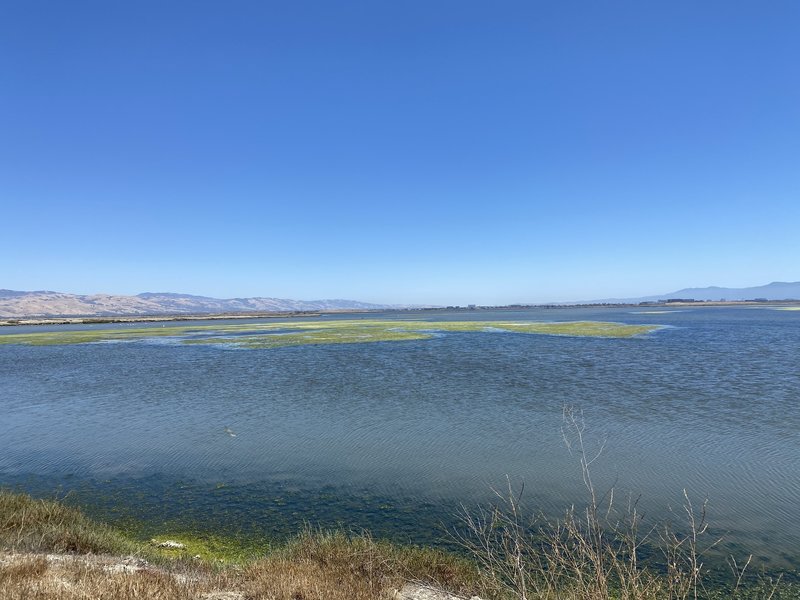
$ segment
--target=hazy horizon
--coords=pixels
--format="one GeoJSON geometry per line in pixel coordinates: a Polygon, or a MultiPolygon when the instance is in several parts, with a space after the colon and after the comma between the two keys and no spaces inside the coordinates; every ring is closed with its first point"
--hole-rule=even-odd
{"type": "Polygon", "coordinates": [[[0,137],[1,288],[129,295],[151,290],[218,297],[341,298],[388,304],[489,305],[559,302],[661,294],[693,286],[747,287],[794,279],[800,250],[800,81],[797,77],[799,3],[709,2],[551,4],[520,2],[289,3],[242,1],[233,7],[207,1],[165,4],[146,1],[133,4],[12,3],[3,7],[0,22],[0,137]]]}
{"type": "Polygon", "coordinates": [[[228,299],[262,297],[299,301],[342,300],[385,305],[410,306],[465,306],[473,304],[480,306],[495,306],[576,303],[581,303],[597,301],[632,300],[649,297],[668,295],[688,289],[719,289],[724,290],[766,286],[783,283],[796,284],[800,283],[786,279],[784,280],[764,283],[753,286],[720,286],[716,285],[684,286],[680,289],[664,290],[656,292],[638,293],[625,296],[614,295],[603,298],[595,297],[579,297],[556,300],[538,301],[525,301],[501,303],[459,302],[446,302],[441,303],[431,302],[403,303],[390,300],[378,301],[371,301],[349,296],[323,296],[312,298],[303,298],[291,296],[279,296],[267,294],[256,296],[245,296],[233,294],[226,294],[218,296],[173,290],[148,290],[126,294],[119,294],[104,290],[88,291],[72,291],[43,288],[35,290],[12,290],[10,291],[67,293],[83,296],[100,295],[104,294],[126,296],[135,296],[145,294],[164,294],[169,295],[207,297],[217,299],[228,299]]]}

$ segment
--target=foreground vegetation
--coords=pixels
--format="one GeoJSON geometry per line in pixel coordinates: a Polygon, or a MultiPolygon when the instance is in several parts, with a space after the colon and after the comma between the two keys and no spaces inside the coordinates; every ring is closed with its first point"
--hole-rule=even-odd
{"type": "Polygon", "coordinates": [[[704,561],[719,540],[709,537],[704,501],[698,507],[685,491],[685,524],[675,529],[672,524],[645,525],[634,501],[619,507],[612,489],[600,494],[592,479],[592,465],[602,453],[602,444],[595,451],[586,446],[582,413],[565,406],[562,434],[568,450],[577,457],[588,498],[582,510],[571,506],[559,520],[535,517],[521,504],[522,490],[498,493],[495,504],[476,511],[463,509],[459,527],[450,532],[450,540],[461,549],[460,553],[374,540],[368,533],[328,532],[308,528],[281,545],[247,543],[219,537],[181,536],[143,540],[87,518],[80,510],[58,502],[0,490],[0,597],[4,600],[150,599],[245,600],[444,600],[455,596],[408,596],[408,582],[416,582],[466,598],[476,595],[487,600],[713,600],[800,599],[800,588],[795,583],[749,574],[750,558],[730,557],[731,574],[724,580],[710,580],[704,561]]]}
{"type": "Polygon", "coordinates": [[[585,426],[581,412],[565,406],[562,433],[566,446],[579,463],[588,501],[581,510],[572,505],[558,521],[540,517],[531,521],[521,502],[522,491],[516,492],[510,484],[506,493],[497,493],[498,503],[487,509],[463,512],[462,519],[465,527],[455,536],[479,565],[485,587],[493,597],[521,600],[548,599],[590,600],[733,599],[800,598],[800,588],[781,581],[782,575],[773,578],[748,572],[752,556],[737,562],[736,557],[729,557],[729,577],[711,579],[706,563],[710,551],[722,540],[710,536],[705,502],[696,505],[684,489],[684,520],[682,524],[663,523],[647,526],[633,499],[619,507],[612,488],[603,493],[599,492],[592,479],[592,465],[602,454],[603,444],[594,449],[588,448],[584,438],[585,426]]]}
{"type": "Polygon", "coordinates": [[[199,539],[189,540],[183,548],[159,547],[160,540],[135,540],[110,527],[92,521],[76,509],[54,501],[33,499],[23,494],[0,492],[0,597],[6,600],[148,599],[211,600],[374,600],[394,597],[407,581],[418,581],[468,598],[475,594],[488,600],[562,599],[566,600],[724,598],[800,598],[797,588],[765,581],[745,586],[741,564],[728,584],[709,589],[704,585],[701,542],[703,523],[697,519],[689,535],[665,537],[666,565],[662,570],[645,565],[639,556],[643,539],[635,532],[636,514],[623,530],[618,523],[607,529],[601,527],[605,518],[590,508],[583,514],[570,510],[563,520],[532,529],[525,523],[515,494],[482,513],[464,515],[464,527],[453,535],[470,554],[463,556],[436,549],[394,545],[366,535],[307,530],[280,546],[240,549],[199,539]]]}
{"type": "Polygon", "coordinates": [[[443,333],[512,333],[609,338],[627,338],[652,332],[660,327],[655,325],[634,325],[608,322],[586,321],[555,322],[457,321],[346,320],[274,323],[259,324],[242,324],[70,330],[0,335],[0,344],[55,345],[145,340],[151,338],[174,338],[176,342],[188,344],[222,344],[243,348],[272,348],[302,345],[357,343],[428,339],[443,333]]]}
{"type": "Polygon", "coordinates": [[[92,522],[78,510],[53,501],[35,500],[26,495],[0,492],[0,595],[3,600],[64,600],[97,598],[132,599],[190,599],[247,600],[287,599],[372,600],[388,596],[409,580],[416,579],[466,594],[479,588],[479,571],[470,561],[436,549],[398,546],[375,540],[366,534],[352,535],[342,532],[305,531],[282,546],[252,553],[249,557],[231,554],[229,547],[215,553],[213,546],[203,546],[204,556],[196,555],[197,545],[176,549],[158,547],[157,541],[135,541],[104,525],[92,522]],[[73,553],[75,558],[65,558],[62,553],[73,553]]]}

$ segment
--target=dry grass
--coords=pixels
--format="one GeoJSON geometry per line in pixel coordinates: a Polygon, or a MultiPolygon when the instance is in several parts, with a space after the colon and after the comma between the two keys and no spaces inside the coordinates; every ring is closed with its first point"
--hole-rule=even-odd
{"type": "Polygon", "coordinates": [[[24,494],[16,494],[0,490],[0,547],[19,552],[39,552],[111,554],[128,554],[136,552],[139,547],[112,528],[92,521],[78,510],[58,502],[34,499],[24,494]]]}
{"type": "Polygon", "coordinates": [[[374,539],[366,533],[355,534],[306,530],[283,546],[262,557],[242,564],[222,563],[214,558],[197,560],[171,559],[168,551],[132,541],[105,525],[94,523],[79,511],[54,501],[36,500],[25,495],[0,492],[0,546],[0,594],[2,600],[80,600],[98,599],[131,600],[135,599],[270,600],[362,600],[388,597],[406,581],[415,580],[466,593],[478,589],[479,573],[474,563],[436,549],[398,546],[374,539]]]}
{"type": "Polygon", "coordinates": [[[478,574],[473,565],[435,550],[399,547],[373,540],[368,536],[349,536],[342,533],[305,532],[280,551],[242,566],[228,566],[219,568],[200,562],[193,566],[185,563],[151,565],[144,561],[129,566],[111,557],[52,555],[0,555],[0,597],[4,600],[81,600],[105,598],[120,600],[147,599],[270,600],[372,600],[388,598],[410,578],[464,592],[475,589],[478,574]]]}
{"type": "Polygon", "coordinates": [[[480,588],[480,575],[474,563],[437,549],[394,545],[388,542],[375,540],[368,534],[349,535],[343,532],[324,532],[308,530],[293,540],[275,557],[253,565],[257,569],[265,568],[271,560],[277,560],[283,565],[303,565],[308,568],[308,573],[322,573],[344,583],[352,590],[348,598],[375,598],[388,590],[398,588],[406,581],[413,580],[427,583],[462,594],[468,594],[480,588]]]}
{"type": "Polygon", "coordinates": [[[454,533],[456,541],[470,553],[480,565],[488,596],[520,600],[688,600],[727,598],[749,599],[798,598],[798,589],[792,586],[779,586],[779,582],[761,580],[755,584],[743,585],[750,559],[739,565],[731,558],[732,576],[729,586],[723,589],[717,584],[711,589],[705,585],[704,557],[720,540],[709,537],[704,503],[696,507],[685,491],[685,525],[678,534],[667,523],[644,529],[634,501],[618,509],[612,489],[600,496],[592,479],[592,463],[601,455],[602,447],[589,453],[584,438],[585,426],[581,415],[566,407],[564,437],[570,451],[577,455],[588,496],[584,509],[569,508],[561,519],[531,518],[521,504],[521,493],[515,493],[510,484],[507,492],[497,493],[498,501],[494,506],[474,512],[462,511],[463,528],[454,533]],[[660,552],[661,560],[643,560],[643,548],[660,552]]]}
{"type": "Polygon", "coordinates": [[[146,568],[128,572],[118,570],[115,565],[76,556],[63,561],[34,555],[16,560],[5,558],[6,566],[0,566],[0,596],[5,600],[87,600],[91,599],[194,600],[215,589],[217,582],[208,578],[193,580],[162,569],[146,568]]]}

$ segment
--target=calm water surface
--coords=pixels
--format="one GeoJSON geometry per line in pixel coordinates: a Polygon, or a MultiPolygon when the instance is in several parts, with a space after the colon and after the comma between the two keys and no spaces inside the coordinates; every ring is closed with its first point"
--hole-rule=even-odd
{"type": "MultiPolygon", "coordinates": [[[[800,313],[762,308],[697,308],[652,314],[632,309],[546,309],[512,312],[365,315],[372,318],[511,320],[596,320],[669,325],[663,330],[635,339],[600,339],[504,333],[448,333],[429,340],[245,350],[171,344],[161,340],[56,346],[0,345],[0,484],[42,494],[63,493],[102,517],[144,519],[154,530],[187,527],[263,535],[286,535],[304,521],[366,527],[395,539],[428,542],[440,537],[439,524],[451,524],[457,507],[489,500],[491,487],[524,482],[527,503],[552,515],[585,500],[577,458],[566,450],[561,434],[564,404],[584,410],[590,447],[605,446],[594,468],[599,487],[637,496],[650,524],[681,510],[684,488],[696,503],[707,497],[714,533],[724,534],[728,549],[754,554],[767,567],[797,569],[800,561],[800,313]]],[[[0,334],[39,331],[44,328],[4,328],[0,334]]]]}

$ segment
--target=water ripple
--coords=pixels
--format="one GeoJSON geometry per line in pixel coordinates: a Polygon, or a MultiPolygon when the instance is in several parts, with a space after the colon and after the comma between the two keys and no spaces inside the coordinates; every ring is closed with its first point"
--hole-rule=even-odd
{"type": "MultiPolygon", "coordinates": [[[[561,435],[561,408],[568,403],[584,410],[590,447],[606,446],[595,466],[598,485],[641,496],[651,518],[671,517],[670,508],[680,507],[684,487],[696,499],[709,498],[712,521],[735,542],[774,554],[797,555],[800,539],[800,417],[797,407],[800,373],[800,319],[788,312],[723,309],[647,314],[640,311],[557,310],[545,311],[437,315],[436,319],[517,320],[597,320],[670,325],[651,336],[628,340],[452,333],[421,342],[378,343],[229,352],[217,347],[161,344],[100,344],[69,346],[0,346],[0,483],[33,476],[100,491],[121,477],[148,483],[165,495],[182,481],[197,481],[188,511],[199,519],[221,519],[236,507],[267,511],[248,491],[268,486],[264,494],[295,499],[283,517],[342,518],[338,506],[353,506],[360,519],[379,529],[396,519],[413,536],[426,536],[431,524],[420,516],[419,523],[351,499],[353,494],[422,514],[490,498],[489,486],[525,485],[529,502],[554,514],[585,497],[576,457],[566,451],[561,435]],[[310,502],[319,495],[351,500],[310,502]]],[[[268,511],[273,525],[280,515],[268,511]]]]}

